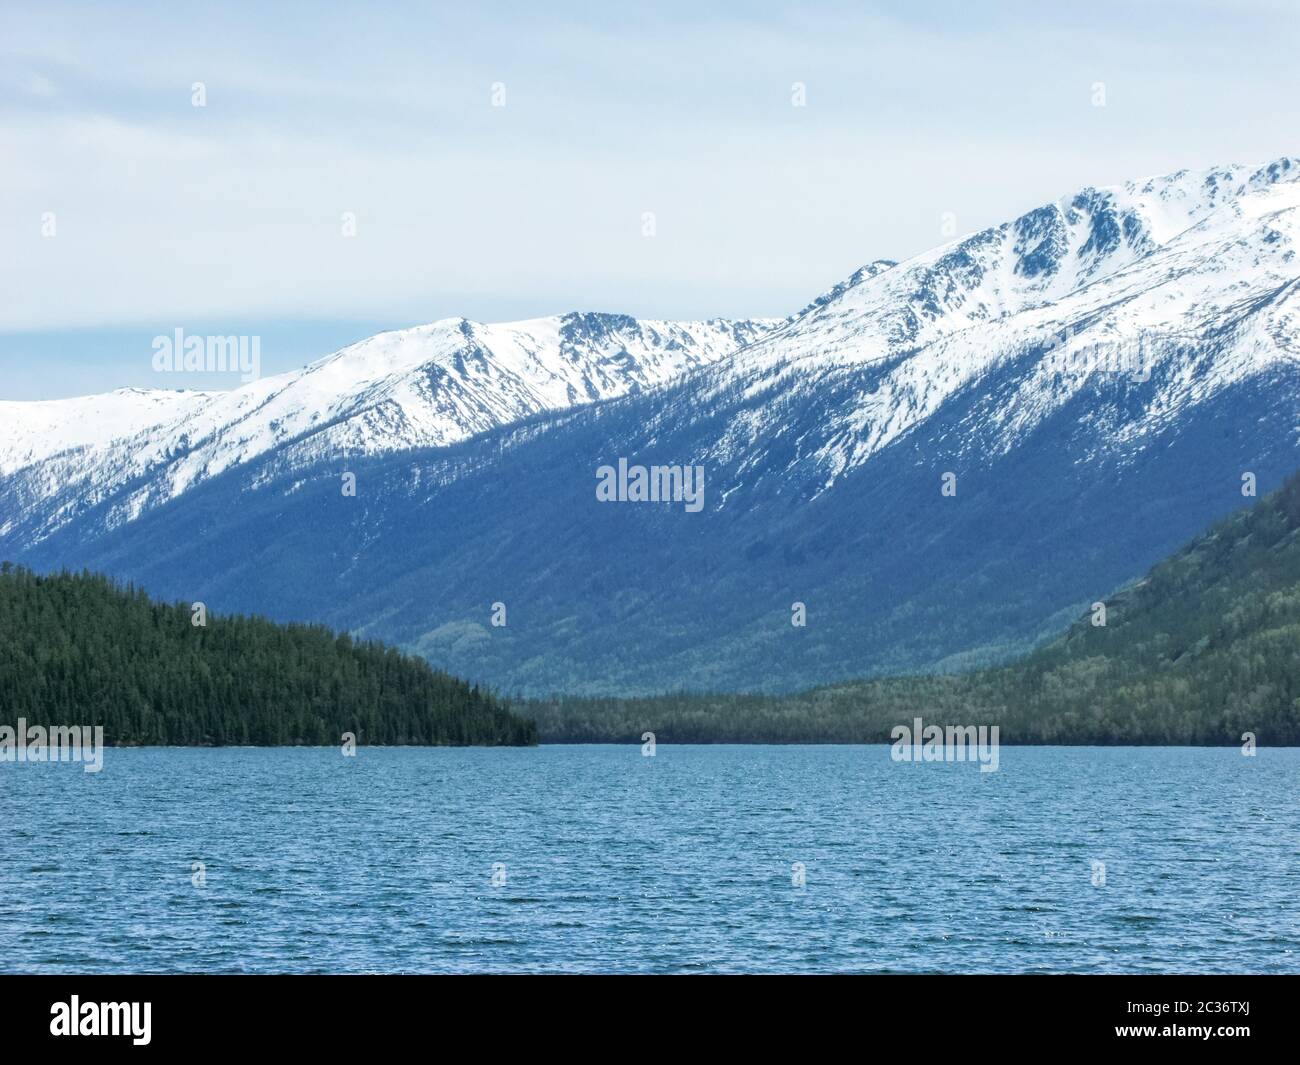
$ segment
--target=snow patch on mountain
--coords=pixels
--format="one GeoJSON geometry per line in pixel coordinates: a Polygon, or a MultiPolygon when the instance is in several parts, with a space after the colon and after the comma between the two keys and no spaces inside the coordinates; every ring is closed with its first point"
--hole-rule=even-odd
{"type": "Polygon", "coordinates": [[[68,449],[103,447],[116,438],[136,435],[152,427],[168,423],[200,407],[213,396],[212,392],[123,388],[109,393],[49,401],[0,401],[0,475],[12,472],[68,449]]]}

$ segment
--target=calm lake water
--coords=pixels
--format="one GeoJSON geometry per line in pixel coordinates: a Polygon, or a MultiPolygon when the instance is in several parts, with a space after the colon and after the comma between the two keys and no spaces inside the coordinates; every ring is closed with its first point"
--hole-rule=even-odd
{"type": "Polygon", "coordinates": [[[651,758],[634,745],[527,749],[362,749],[351,759],[334,749],[109,749],[98,775],[74,765],[0,764],[0,969],[8,971],[157,972],[592,971],[1300,972],[1300,749],[1262,749],[1251,759],[1234,749],[1002,748],[999,772],[980,774],[977,764],[895,764],[887,747],[707,747],[661,745],[651,758]],[[794,862],[806,869],[805,886],[792,884],[794,862]],[[204,863],[205,883],[195,886],[195,862],[204,863]]]}

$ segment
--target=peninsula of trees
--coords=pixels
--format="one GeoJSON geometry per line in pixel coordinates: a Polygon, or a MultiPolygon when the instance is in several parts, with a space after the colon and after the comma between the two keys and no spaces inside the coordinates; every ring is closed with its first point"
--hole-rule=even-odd
{"type": "Polygon", "coordinates": [[[359,642],[316,625],[277,624],[258,617],[206,615],[198,626],[190,605],[157,603],[140,591],[97,575],[61,573],[45,576],[5,563],[0,566],[0,721],[103,726],[106,743],[118,745],[341,745],[347,732],[361,745],[530,745],[536,743],[536,727],[489,693],[430,667],[425,661],[374,642],[359,642]]]}

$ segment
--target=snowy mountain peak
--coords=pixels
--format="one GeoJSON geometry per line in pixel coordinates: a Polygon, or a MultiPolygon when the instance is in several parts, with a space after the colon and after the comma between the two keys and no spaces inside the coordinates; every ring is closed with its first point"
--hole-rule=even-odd
{"type": "Polygon", "coordinates": [[[1030,210],[1013,220],[957,239],[898,264],[882,260],[856,272],[813,301],[797,318],[797,325],[774,332],[739,355],[739,364],[751,368],[809,361],[826,364],[865,364],[1012,316],[1065,305],[1102,281],[1115,283],[1141,264],[1148,284],[1192,267],[1215,270],[1215,243],[1244,238],[1251,250],[1230,252],[1231,260],[1251,260],[1250,269],[1264,268],[1292,253],[1288,237],[1271,237],[1250,219],[1290,211],[1300,175],[1300,159],[1282,158],[1261,167],[1234,166],[1176,173],[1104,188],[1088,187],[1030,210]]]}

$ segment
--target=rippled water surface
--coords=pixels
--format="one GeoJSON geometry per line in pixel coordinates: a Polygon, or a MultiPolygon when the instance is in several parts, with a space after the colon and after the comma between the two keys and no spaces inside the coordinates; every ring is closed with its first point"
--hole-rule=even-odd
{"type": "Polygon", "coordinates": [[[1002,748],[999,772],[982,774],[974,764],[895,764],[887,747],[660,747],[652,758],[636,747],[545,747],[530,750],[366,749],[347,759],[336,749],[109,749],[98,775],[74,765],[0,764],[0,969],[15,971],[909,971],[1073,971],[1300,972],[1300,749],[1262,749],[1251,759],[1234,749],[1002,748]],[[792,864],[806,868],[806,886],[792,884],[792,864]],[[1105,885],[1094,885],[1094,861],[1105,863],[1105,885]],[[204,863],[206,883],[195,886],[195,862],[204,863]]]}

